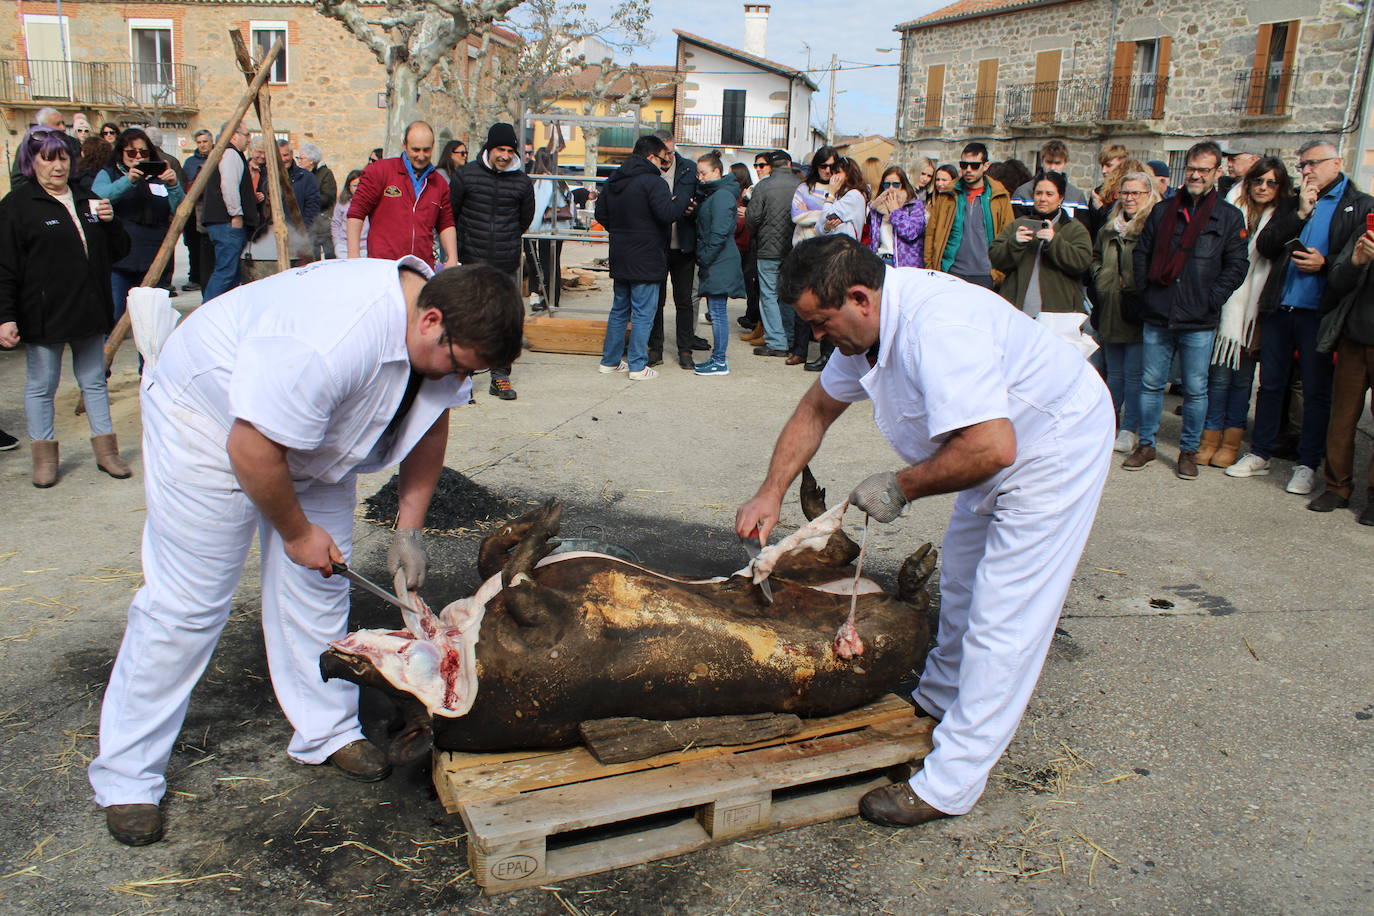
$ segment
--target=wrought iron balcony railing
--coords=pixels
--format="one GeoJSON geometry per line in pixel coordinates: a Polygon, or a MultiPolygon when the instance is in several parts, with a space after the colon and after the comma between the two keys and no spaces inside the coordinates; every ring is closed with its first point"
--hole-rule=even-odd
{"type": "Polygon", "coordinates": [[[1071,124],[1087,124],[1098,120],[1102,113],[1103,89],[1101,81],[1078,78],[1055,81],[1039,82],[1008,87],[1005,91],[1005,122],[1009,125],[1071,124]]]}
{"type": "Polygon", "coordinates": [[[676,133],[678,142],[692,146],[751,148],[786,148],[787,123],[781,116],[777,118],[751,116],[745,117],[729,117],[721,115],[701,115],[685,113],[678,116],[676,133]]]}
{"type": "Polygon", "coordinates": [[[55,103],[116,109],[197,111],[197,68],[193,65],[164,63],[64,61],[57,60],[0,59],[0,104],[55,103]]]}
{"type": "Polygon", "coordinates": [[[1283,117],[1291,114],[1293,87],[1297,84],[1298,70],[1243,70],[1235,72],[1233,81],[1232,110],[1253,116],[1283,117]]]}

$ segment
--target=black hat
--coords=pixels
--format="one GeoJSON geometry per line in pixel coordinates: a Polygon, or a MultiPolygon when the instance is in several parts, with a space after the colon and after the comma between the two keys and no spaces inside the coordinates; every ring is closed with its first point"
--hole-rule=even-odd
{"type": "Polygon", "coordinates": [[[780,150],[774,150],[766,155],[770,165],[786,167],[791,164],[791,160],[790,156],[786,151],[780,150]]]}
{"type": "Polygon", "coordinates": [[[510,123],[499,122],[492,125],[489,129],[484,149],[490,149],[498,147],[507,147],[518,150],[519,144],[515,129],[510,123]]]}

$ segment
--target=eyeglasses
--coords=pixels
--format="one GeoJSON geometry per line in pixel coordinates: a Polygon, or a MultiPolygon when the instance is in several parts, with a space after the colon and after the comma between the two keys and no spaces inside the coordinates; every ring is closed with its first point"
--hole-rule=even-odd
{"type": "Polygon", "coordinates": [[[1147,196],[1150,192],[1141,190],[1133,191],[1121,190],[1117,193],[1122,197],[1140,197],[1147,196]]]}
{"type": "Polygon", "coordinates": [[[832,171],[840,167],[837,162],[829,162],[827,163],[823,163],[818,166],[818,170],[821,169],[831,170],[832,171]]]}
{"type": "Polygon", "coordinates": [[[460,157],[466,159],[468,156],[468,151],[464,149],[459,149],[453,151],[452,155],[460,157]]]}
{"type": "Polygon", "coordinates": [[[892,188],[901,188],[902,186],[900,182],[881,182],[880,187],[885,189],[892,188]]]}
{"type": "Polygon", "coordinates": [[[1300,160],[1297,164],[1298,171],[1305,171],[1314,168],[1318,165],[1331,161],[1340,157],[1326,157],[1321,159],[1309,160],[1300,160]]]}
{"type": "Polygon", "coordinates": [[[128,147],[123,150],[125,156],[132,158],[146,159],[150,157],[150,150],[143,148],[128,147]]]}
{"type": "Polygon", "coordinates": [[[104,129],[100,131],[102,136],[117,136],[117,131],[110,129],[104,129]]]}
{"type": "Polygon", "coordinates": [[[460,366],[454,353],[453,348],[453,344],[450,342],[445,344],[445,347],[450,359],[452,371],[452,375],[460,380],[470,378],[478,370],[475,370],[460,366]]]}
{"type": "Polygon", "coordinates": [[[1272,188],[1277,188],[1280,186],[1280,182],[1276,179],[1266,178],[1261,179],[1256,179],[1254,182],[1255,185],[1261,185],[1272,188]]]}
{"type": "Polygon", "coordinates": [[[961,161],[958,163],[960,170],[976,170],[982,167],[985,163],[981,161],[961,161]]]}
{"type": "Polygon", "coordinates": [[[1193,167],[1189,166],[1184,168],[1185,175],[1203,176],[1219,170],[1219,166],[1207,167],[1193,167]]]}
{"type": "Polygon", "coordinates": [[[755,161],[754,165],[756,169],[769,168],[769,163],[765,161],[755,161]]]}

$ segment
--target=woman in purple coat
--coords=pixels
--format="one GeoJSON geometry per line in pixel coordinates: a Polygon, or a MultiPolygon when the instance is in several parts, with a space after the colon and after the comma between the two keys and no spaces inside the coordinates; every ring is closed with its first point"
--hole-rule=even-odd
{"type": "Polygon", "coordinates": [[[923,267],[923,238],[926,221],[925,209],[903,168],[890,165],[882,174],[877,194],[869,208],[869,244],[872,250],[888,264],[895,267],[923,267]]]}

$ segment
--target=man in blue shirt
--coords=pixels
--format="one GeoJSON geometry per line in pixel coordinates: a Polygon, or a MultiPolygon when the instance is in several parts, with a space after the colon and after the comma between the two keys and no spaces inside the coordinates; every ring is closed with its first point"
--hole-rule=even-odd
{"type": "Polygon", "coordinates": [[[1343,162],[1335,145],[1327,140],[1309,140],[1297,150],[1301,188],[1295,197],[1283,202],[1255,243],[1259,254],[1275,262],[1260,298],[1259,334],[1261,342],[1259,391],[1257,396],[1251,452],[1226,469],[1226,475],[1239,478],[1267,475],[1281,422],[1283,396],[1292,370],[1293,352],[1297,352],[1303,395],[1303,412],[1297,462],[1286,492],[1305,496],[1312,493],[1324,454],[1332,388],[1332,362],[1330,356],[1317,350],[1321,315],[1335,306],[1326,284],[1330,265],[1363,226],[1364,204],[1368,199],[1342,171],[1343,162]]]}

